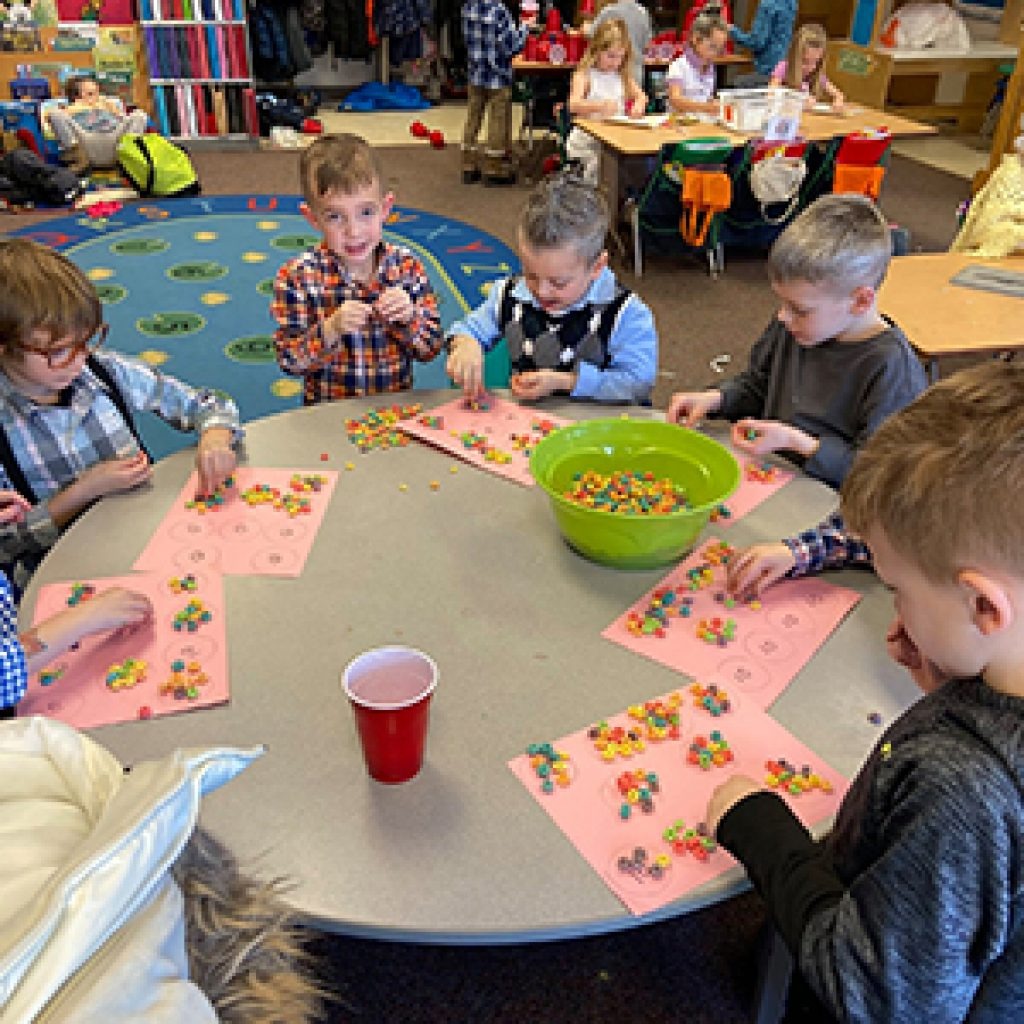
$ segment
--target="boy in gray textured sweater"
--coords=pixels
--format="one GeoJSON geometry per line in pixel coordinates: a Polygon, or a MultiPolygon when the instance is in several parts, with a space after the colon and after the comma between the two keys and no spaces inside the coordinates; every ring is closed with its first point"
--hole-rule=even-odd
{"type": "Polygon", "coordinates": [[[927,385],[925,372],[903,333],[877,310],[877,295],[891,256],[890,232],[885,219],[869,199],[851,195],[831,195],[820,198],[794,220],[773,245],[768,262],[772,287],[780,301],[779,313],[752,348],[746,371],[703,392],[674,394],[667,409],[667,420],[693,427],[706,415],[733,420],[732,442],[737,449],[753,456],[778,451],[800,464],[808,474],[836,487],[843,482],[857,450],[887,417],[915,398],[927,385]]]}
{"type": "Polygon", "coordinates": [[[815,843],[783,799],[736,775],[715,790],[707,810],[707,827],[746,866],[798,968],[786,1020],[1009,1024],[1024,1018],[1024,518],[1017,513],[1024,503],[1024,367],[988,362],[942,381],[884,424],[864,447],[843,487],[842,515],[870,547],[876,572],[894,595],[898,633],[889,640],[926,695],[894,722],[872,752],[843,800],[831,835],[815,843]]]}

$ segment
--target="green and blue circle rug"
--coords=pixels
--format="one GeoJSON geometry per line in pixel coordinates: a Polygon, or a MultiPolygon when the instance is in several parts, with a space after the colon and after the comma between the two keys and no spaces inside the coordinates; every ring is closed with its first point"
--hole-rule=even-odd
{"type": "MultiPolygon", "coordinates": [[[[246,421],[300,405],[302,379],[282,374],[275,359],[269,308],[274,274],[283,262],[320,240],[300,212],[300,197],[255,195],[159,200],[129,205],[106,219],[75,214],[13,233],[57,248],[82,268],[98,289],[111,330],[109,347],[136,356],[189,383],[219,388],[233,395],[246,421]]],[[[438,298],[442,324],[449,325],[482,300],[492,280],[519,269],[517,257],[503,242],[469,224],[419,210],[395,207],[385,230],[385,239],[408,246],[424,263],[438,298]]],[[[193,442],[152,416],[140,417],[139,428],[155,459],[193,442]]],[[[414,383],[417,388],[440,388],[448,385],[443,356],[427,364],[415,363],[414,383]]]]}

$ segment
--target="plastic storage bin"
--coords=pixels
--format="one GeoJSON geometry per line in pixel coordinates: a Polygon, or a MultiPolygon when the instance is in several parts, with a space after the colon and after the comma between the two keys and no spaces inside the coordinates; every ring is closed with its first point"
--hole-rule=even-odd
{"type": "Polygon", "coordinates": [[[794,137],[798,129],[804,102],[803,93],[783,88],[757,88],[753,89],[727,89],[719,92],[719,117],[725,127],[742,132],[763,132],[771,121],[781,122],[776,137],[794,137]]]}
{"type": "Polygon", "coordinates": [[[43,100],[51,97],[49,81],[45,78],[16,78],[9,80],[9,88],[12,99],[17,100],[43,100]]]}

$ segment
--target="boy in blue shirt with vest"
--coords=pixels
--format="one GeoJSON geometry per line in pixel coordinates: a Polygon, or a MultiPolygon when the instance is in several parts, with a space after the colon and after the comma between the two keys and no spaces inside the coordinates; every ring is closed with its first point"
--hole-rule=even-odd
{"type": "Polygon", "coordinates": [[[523,274],[494,282],[484,303],[468,316],[449,327],[447,371],[471,399],[482,394],[484,354],[505,337],[513,366],[510,388],[518,399],[532,400],[558,393],[574,398],[626,403],[647,403],[656,375],[659,348],[653,314],[643,301],[615,280],[604,245],[609,221],[608,207],[600,192],[569,173],[545,178],[533,189],[520,218],[517,239],[523,274]]]}

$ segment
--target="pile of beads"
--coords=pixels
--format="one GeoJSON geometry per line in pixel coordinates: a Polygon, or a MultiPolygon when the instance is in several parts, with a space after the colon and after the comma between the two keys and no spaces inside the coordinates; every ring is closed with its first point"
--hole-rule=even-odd
{"type": "Polygon", "coordinates": [[[451,430],[451,435],[458,438],[466,449],[479,452],[486,461],[505,464],[512,462],[512,455],[493,446],[485,435],[472,431],[465,431],[461,433],[451,430]]]}
{"type": "Polygon", "coordinates": [[[675,854],[682,856],[688,853],[700,862],[706,862],[711,854],[717,849],[717,842],[708,834],[705,823],[700,823],[694,828],[687,828],[683,820],[677,820],[663,832],[663,838],[672,848],[675,854]]]}
{"type": "Polygon", "coordinates": [[[510,435],[510,440],[514,451],[522,451],[527,457],[531,454],[533,445],[536,443],[534,437],[529,434],[516,434],[514,433],[510,435]]]}
{"type": "Polygon", "coordinates": [[[299,493],[306,492],[312,492],[319,493],[327,482],[327,478],[320,474],[306,474],[294,473],[289,480],[289,486],[291,491],[299,493]]]}
{"type": "Polygon", "coordinates": [[[361,453],[365,454],[374,448],[384,450],[394,447],[407,446],[410,442],[410,438],[395,427],[398,422],[418,415],[422,410],[420,403],[406,406],[395,404],[389,407],[383,406],[367,412],[362,418],[346,420],[345,428],[349,441],[358,447],[361,453]]]}
{"type": "Polygon", "coordinates": [[[737,624],[733,618],[723,619],[717,616],[710,619],[702,619],[698,622],[695,633],[696,637],[709,644],[725,647],[736,639],[736,632],[737,624]]]}
{"type": "Polygon", "coordinates": [[[706,711],[713,717],[717,717],[731,710],[731,704],[727,692],[715,684],[703,685],[699,683],[693,683],[690,688],[694,706],[706,711]]]}
{"type": "Polygon", "coordinates": [[[603,721],[588,729],[588,737],[604,761],[611,762],[618,757],[629,758],[635,753],[641,752],[647,747],[639,730],[635,729],[625,729],[619,726],[611,727],[607,722],[603,721]]]}
{"type": "Polygon", "coordinates": [[[444,429],[444,422],[442,417],[428,414],[424,414],[419,417],[417,422],[421,425],[435,429],[444,429]]]}
{"type": "Polygon", "coordinates": [[[168,582],[169,589],[173,594],[190,593],[197,591],[198,587],[198,581],[194,574],[188,574],[183,577],[172,577],[168,582]]]}
{"type": "Polygon", "coordinates": [[[572,487],[563,494],[567,500],[585,507],[626,515],[666,515],[690,509],[685,492],[669,478],[657,480],[652,472],[617,471],[607,475],[594,471],[574,474],[572,487]]]}
{"type": "Polygon", "coordinates": [[[191,599],[185,607],[174,615],[173,628],[176,632],[186,631],[191,633],[197,631],[201,625],[210,622],[212,618],[212,614],[199,599],[191,599]]]}
{"type": "Polygon", "coordinates": [[[189,510],[194,509],[200,516],[209,511],[214,511],[225,503],[225,497],[227,490],[234,486],[234,477],[230,477],[212,493],[196,498],[185,503],[185,508],[189,510]]]}
{"type": "Polygon", "coordinates": [[[757,611],[761,609],[762,605],[759,599],[755,597],[750,597],[739,600],[722,591],[714,593],[714,599],[717,603],[721,603],[727,610],[731,610],[735,608],[740,604],[744,604],[752,610],[757,611]]]}
{"type": "Polygon", "coordinates": [[[527,746],[527,754],[534,772],[541,781],[539,789],[546,794],[552,794],[556,786],[563,788],[568,786],[571,781],[570,771],[571,763],[569,755],[554,748],[551,743],[532,743],[527,746]]]}
{"type": "Polygon", "coordinates": [[[721,767],[733,761],[734,756],[721,732],[716,730],[711,732],[709,737],[696,736],[691,744],[687,756],[687,763],[698,767],[706,771],[714,766],[721,767]]]}
{"type": "Polygon", "coordinates": [[[542,419],[534,418],[531,422],[530,429],[534,432],[539,434],[542,438],[548,436],[553,430],[557,429],[555,423],[548,419],[542,419]]]}
{"type": "Polygon", "coordinates": [[[767,461],[760,463],[748,462],[745,466],[745,476],[748,481],[763,483],[770,483],[775,481],[779,473],[778,467],[767,461]]]}
{"type": "Polygon", "coordinates": [[[712,566],[726,566],[736,551],[734,547],[723,541],[709,542],[701,551],[701,558],[712,566]]]}
{"type": "Polygon", "coordinates": [[[147,662],[129,658],[122,663],[114,663],[109,667],[105,680],[106,686],[112,691],[132,688],[145,680],[147,668],[147,662]]]}
{"type": "Polygon", "coordinates": [[[744,432],[743,436],[746,441],[753,442],[757,440],[758,436],[758,431],[752,427],[748,427],[744,432]]]}
{"type": "Polygon", "coordinates": [[[624,821],[630,818],[634,807],[638,806],[643,813],[649,814],[654,812],[653,796],[660,792],[660,784],[656,773],[640,769],[630,771],[626,771],[619,775],[616,781],[616,787],[622,800],[619,811],[619,817],[624,821]]]}
{"type": "MultiPolygon", "coordinates": [[[[256,483],[245,489],[241,495],[242,499],[248,506],[253,507],[258,505],[269,504],[274,509],[284,511],[291,519],[301,514],[312,514],[312,501],[302,493],[297,493],[293,490],[284,492],[267,484],[256,483]]],[[[294,483],[297,478],[293,476],[291,486],[295,487],[294,483]]]]}
{"type": "Polygon", "coordinates": [[[466,405],[465,407],[471,411],[489,411],[491,408],[491,403],[488,399],[482,398],[480,399],[466,399],[466,405]]]}
{"type": "Polygon", "coordinates": [[[618,858],[617,865],[620,872],[631,876],[638,881],[642,881],[645,876],[655,880],[662,879],[671,866],[671,860],[667,855],[661,854],[649,861],[647,851],[642,847],[636,847],[633,851],[632,856],[623,855],[618,858]]]}
{"type": "Polygon", "coordinates": [[[732,519],[732,512],[726,504],[720,503],[711,511],[710,518],[710,523],[716,523],[720,521],[732,519]]]}
{"type": "Polygon", "coordinates": [[[632,635],[652,635],[659,638],[663,638],[671,617],[676,616],[688,619],[692,611],[693,597],[683,596],[677,588],[665,587],[655,590],[648,605],[643,612],[632,611],[627,614],[626,629],[632,635]]]}
{"type": "Polygon", "coordinates": [[[41,686],[49,686],[58,681],[64,675],[67,670],[67,664],[61,664],[51,668],[41,670],[39,674],[39,682],[41,686]]]}
{"type": "Polygon", "coordinates": [[[206,684],[209,680],[198,661],[187,662],[177,658],[170,666],[171,675],[160,687],[159,691],[162,696],[172,696],[177,700],[196,700],[200,695],[200,687],[206,684]]]}
{"type": "Polygon", "coordinates": [[[679,731],[680,717],[679,712],[682,702],[681,693],[673,692],[664,700],[654,700],[646,702],[642,705],[630,705],[627,711],[630,718],[639,723],[642,737],[655,743],[665,739],[678,739],[680,735],[679,731]]]}
{"type": "Polygon", "coordinates": [[[829,795],[833,789],[831,783],[811,771],[810,766],[805,765],[800,769],[782,758],[765,762],[766,775],[765,784],[771,788],[778,788],[792,795],[797,796],[809,791],[818,790],[829,795]]]}
{"type": "Polygon", "coordinates": [[[67,599],[67,606],[72,607],[92,597],[96,592],[95,586],[89,583],[76,582],[72,585],[70,594],[67,599]]]}

